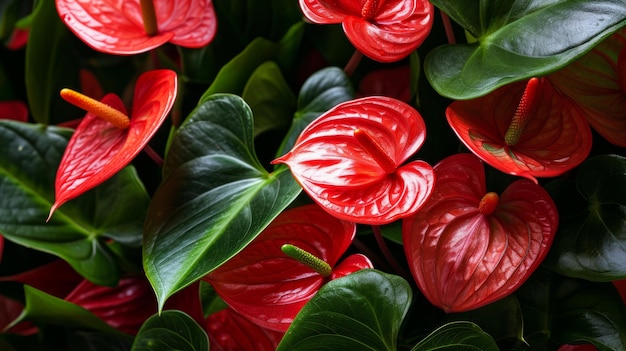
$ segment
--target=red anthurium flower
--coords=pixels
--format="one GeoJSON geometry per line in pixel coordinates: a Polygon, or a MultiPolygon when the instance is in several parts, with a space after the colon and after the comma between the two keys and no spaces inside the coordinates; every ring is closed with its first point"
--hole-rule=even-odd
{"type": "Polygon", "coordinates": [[[571,100],[555,90],[548,80],[541,78],[534,78],[526,82],[521,82],[505,86],[485,96],[471,100],[453,102],[446,111],[448,123],[462,141],[473,153],[493,167],[505,173],[525,177],[536,182],[535,177],[552,177],[560,175],[578,165],[585,160],[590,151],[592,144],[591,130],[583,112],[571,100]]]}
{"type": "Polygon", "coordinates": [[[587,114],[587,118],[592,127],[610,143],[622,147],[626,146],[626,27],[615,33],[578,60],[558,71],[548,76],[549,80],[561,91],[573,99],[587,114]]]}
{"type": "Polygon", "coordinates": [[[260,327],[234,311],[230,307],[209,316],[206,321],[206,328],[209,338],[211,351],[243,351],[247,350],[262,351],[275,351],[285,332],[280,332],[260,327]]]}
{"type": "Polygon", "coordinates": [[[372,268],[371,262],[364,256],[359,254],[351,256],[338,265],[337,262],[351,244],[357,227],[354,223],[340,220],[328,214],[316,205],[308,205],[285,211],[274,220],[255,240],[242,251],[203,279],[211,283],[219,296],[232,308],[240,314],[261,327],[278,331],[285,331],[303,306],[327,280],[335,279],[363,268],[372,268]],[[288,257],[294,253],[289,251],[306,251],[309,255],[303,259],[288,257]],[[302,263],[308,258],[315,262],[312,267],[302,263]],[[289,248],[282,248],[286,243],[289,248]]]}
{"type": "Polygon", "coordinates": [[[56,0],[56,6],[60,17],[70,30],[89,46],[96,50],[107,53],[125,55],[136,54],[150,50],[168,42],[184,47],[197,48],[207,45],[215,36],[217,25],[217,20],[213,5],[211,0],[179,0],[175,1],[165,0],[56,0]]]}
{"type": "Polygon", "coordinates": [[[437,182],[432,196],[420,211],[403,221],[403,239],[406,255],[413,275],[421,291],[431,303],[447,312],[459,312],[478,308],[508,295],[518,288],[535,270],[548,252],[558,225],[558,214],[556,206],[543,188],[527,179],[521,179],[514,182],[499,196],[495,193],[486,191],[484,167],[481,161],[472,154],[456,154],[440,161],[435,167],[437,182]]]}
{"type": "Polygon", "coordinates": [[[56,198],[49,216],[61,205],[102,183],[128,165],[137,154],[142,150],[164,121],[173,105],[177,90],[177,82],[176,73],[170,70],[154,70],[141,75],[136,83],[130,120],[125,116],[126,110],[120,98],[113,94],[108,94],[99,102],[67,90],[61,92],[67,100],[93,112],[88,112],[76,130],[69,142],[57,171],[55,188],[56,198]],[[109,114],[113,114],[111,121],[104,120],[109,114]]]}
{"type": "Polygon", "coordinates": [[[305,17],[312,22],[320,24],[342,24],[346,36],[357,49],[366,56],[374,60],[382,62],[393,62],[401,60],[418,48],[432,29],[434,7],[428,0],[340,0],[336,1],[318,0],[300,0],[300,7],[305,17]]]}
{"type": "Polygon", "coordinates": [[[5,43],[6,48],[10,50],[18,50],[24,47],[28,43],[29,30],[27,29],[14,28],[9,38],[5,43]]]}
{"type": "Polygon", "coordinates": [[[410,215],[418,210],[431,193],[434,183],[434,174],[430,165],[422,161],[415,161],[401,165],[421,147],[425,138],[425,124],[419,113],[409,105],[393,98],[374,96],[349,101],[338,105],[315,120],[303,130],[291,151],[272,162],[287,164],[296,179],[307,193],[328,212],[341,219],[366,224],[385,224],[410,215]]]}
{"type": "Polygon", "coordinates": [[[0,119],[8,119],[25,122],[28,120],[28,108],[23,102],[16,100],[11,100],[9,101],[0,101],[0,119]]]}

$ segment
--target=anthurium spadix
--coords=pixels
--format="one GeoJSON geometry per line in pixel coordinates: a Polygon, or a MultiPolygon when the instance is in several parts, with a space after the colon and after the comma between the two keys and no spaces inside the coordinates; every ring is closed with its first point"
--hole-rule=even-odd
{"type": "Polygon", "coordinates": [[[577,103],[586,113],[587,118],[592,127],[610,143],[622,147],[626,147],[626,27],[612,35],[576,61],[562,69],[548,76],[549,80],[561,91],[577,103]]]}
{"type": "Polygon", "coordinates": [[[215,35],[217,27],[217,20],[213,5],[212,0],[88,0],[56,0],[56,5],[59,15],[68,28],[85,43],[96,50],[110,54],[129,55],[148,51],[168,42],[177,45],[190,48],[199,48],[208,44],[215,35]]]}
{"type": "Polygon", "coordinates": [[[366,224],[385,224],[410,215],[418,210],[431,193],[435,180],[431,165],[423,161],[412,161],[403,165],[423,144],[426,134],[424,121],[419,113],[409,105],[396,99],[379,96],[372,96],[341,103],[319,117],[303,130],[291,151],[272,162],[285,163],[290,167],[292,174],[309,196],[331,214],[341,219],[366,224]]]}
{"type": "Polygon", "coordinates": [[[517,289],[537,268],[548,252],[558,225],[558,214],[556,206],[548,194],[542,187],[527,179],[521,179],[512,183],[500,194],[486,191],[484,164],[473,154],[456,154],[441,160],[434,168],[438,180],[432,195],[423,208],[414,215],[403,220],[402,235],[405,251],[410,268],[420,290],[431,303],[447,312],[459,312],[475,309],[507,296],[517,289]]]}
{"type": "Polygon", "coordinates": [[[434,6],[427,0],[344,0],[335,1],[315,0],[300,0],[300,7],[304,15],[309,21],[319,24],[341,24],[348,39],[363,55],[380,62],[394,62],[403,59],[420,46],[432,29],[434,6]]]}
{"type": "Polygon", "coordinates": [[[146,145],[164,121],[172,107],[177,93],[177,77],[175,72],[170,70],[154,70],[142,74],[137,80],[134,91],[133,104],[130,117],[127,117],[125,105],[116,94],[108,94],[100,101],[93,100],[79,93],[64,89],[61,94],[64,99],[88,111],[69,141],[56,175],[55,186],[55,201],[50,212],[50,217],[59,206],[104,182],[130,163],[133,159],[146,145]]]}
{"type": "Polygon", "coordinates": [[[218,268],[203,278],[212,284],[216,292],[235,311],[261,327],[278,331],[286,331],[296,315],[324,283],[364,268],[372,268],[372,264],[367,257],[359,254],[351,255],[338,264],[338,261],[352,243],[356,230],[356,224],[335,218],[316,205],[312,204],[291,209],[282,213],[253,241],[242,251],[218,268]]]}
{"type": "Polygon", "coordinates": [[[533,78],[527,81],[510,84],[482,97],[470,100],[454,101],[446,110],[447,121],[460,139],[474,154],[493,167],[505,173],[525,177],[536,182],[535,177],[556,177],[577,166],[585,160],[592,146],[592,134],[584,112],[570,99],[555,89],[551,83],[544,78],[533,78]]]}

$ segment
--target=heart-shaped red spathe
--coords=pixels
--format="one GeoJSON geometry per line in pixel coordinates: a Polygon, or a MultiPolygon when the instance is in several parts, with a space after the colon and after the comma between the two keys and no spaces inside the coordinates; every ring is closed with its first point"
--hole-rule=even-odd
{"type": "Polygon", "coordinates": [[[428,0],[411,0],[365,1],[341,0],[332,2],[321,0],[300,0],[300,7],[306,18],[312,22],[320,24],[333,24],[342,23],[345,34],[351,43],[364,55],[379,62],[395,62],[404,58],[420,46],[432,29],[434,7],[428,0]]]}
{"type": "Polygon", "coordinates": [[[338,105],[315,120],[303,130],[291,151],[272,163],[284,163],[289,166],[293,175],[309,196],[331,214],[341,219],[366,224],[385,224],[410,215],[418,210],[431,193],[435,181],[432,167],[423,160],[402,164],[422,146],[426,134],[424,121],[419,113],[409,105],[393,98],[374,96],[349,101],[338,105]],[[379,163],[376,156],[369,153],[354,136],[356,129],[367,132],[378,144],[395,166],[397,170],[389,175],[379,163]]]}
{"type": "Polygon", "coordinates": [[[571,64],[547,77],[558,89],[571,98],[586,112],[588,121],[594,129],[608,141],[613,144],[622,147],[626,147],[626,27],[613,34],[586,54],[571,64]]]}
{"type": "MultiPolygon", "coordinates": [[[[74,133],[69,142],[57,171],[55,185],[56,198],[51,210],[51,215],[59,206],[93,188],[107,180],[129,164],[133,159],[146,145],[164,121],[172,107],[177,93],[177,77],[175,72],[170,70],[154,70],[142,74],[136,82],[134,93],[134,99],[129,127],[125,129],[119,129],[91,113],[87,113],[74,133]]],[[[126,114],[126,110],[120,98],[113,94],[108,94],[100,101],[126,114]]]]}
{"type": "Polygon", "coordinates": [[[211,283],[218,294],[235,311],[261,327],[279,331],[285,331],[302,308],[325,282],[364,268],[373,268],[371,263],[364,255],[354,255],[337,265],[339,259],[351,244],[357,227],[354,223],[340,220],[330,215],[316,205],[307,205],[287,210],[281,214],[250,244],[246,248],[203,279],[211,283]],[[332,266],[331,277],[325,278],[308,267],[285,255],[281,250],[282,244],[291,244],[307,251],[332,266]]]}
{"type": "Polygon", "coordinates": [[[158,26],[158,34],[151,36],[146,34],[143,23],[140,0],[56,0],[56,6],[60,17],[72,32],[93,49],[110,54],[129,55],[147,51],[169,42],[173,44],[191,48],[198,48],[207,45],[215,35],[217,27],[217,20],[213,5],[212,0],[153,0],[158,26]]]}
{"type": "Polygon", "coordinates": [[[525,177],[537,182],[535,177],[553,177],[561,175],[582,163],[589,153],[592,145],[592,134],[584,112],[571,100],[557,91],[548,80],[541,78],[541,86],[535,111],[530,117],[518,143],[511,147],[505,143],[505,136],[526,86],[526,82],[520,82],[505,86],[485,96],[476,99],[452,102],[446,110],[447,121],[461,140],[474,154],[493,167],[505,173],[525,177]]]}
{"type": "Polygon", "coordinates": [[[210,342],[210,350],[215,351],[237,351],[244,350],[267,351],[275,351],[285,332],[280,332],[263,328],[253,323],[230,308],[226,308],[209,316],[206,321],[206,328],[210,342]]]}
{"type": "Polygon", "coordinates": [[[486,193],[484,168],[482,162],[472,154],[457,154],[444,159],[434,167],[437,178],[437,184],[431,197],[420,211],[403,221],[403,241],[406,255],[413,275],[421,291],[431,303],[447,312],[459,312],[475,309],[507,296],[518,288],[537,268],[549,250],[558,225],[557,207],[543,188],[527,179],[520,179],[510,184],[500,196],[495,211],[490,214],[482,214],[478,206],[486,193]]]}

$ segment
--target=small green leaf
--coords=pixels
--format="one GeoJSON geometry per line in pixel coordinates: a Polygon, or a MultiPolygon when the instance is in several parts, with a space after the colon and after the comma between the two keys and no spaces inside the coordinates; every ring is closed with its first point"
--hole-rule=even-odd
{"type": "Polygon", "coordinates": [[[483,1],[449,0],[433,0],[432,3],[446,13],[476,38],[477,42],[470,44],[443,45],[430,52],[425,61],[425,73],[432,86],[442,95],[459,100],[475,98],[486,94],[503,85],[535,76],[542,76],[563,67],[582,55],[608,36],[626,24],[626,8],[622,0],[555,0],[509,1],[487,0],[483,1]]]}
{"type": "Polygon", "coordinates": [[[422,351],[445,350],[458,351],[465,350],[469,351],[473,350],[478,351],[499,351],[498,346],[491,336],[483,331],[479,326],[471,322],[463,321],[459,321],[446,324],[434,331],[412,348],[412,351],[422,351]]]}
{"type": "Polygon", "coordinates": [[[626,225],[626,158],[618,155],[600,155],[589,159],[580,166],[576,174],[575,183],[565,180],[549,184],[548,188],[560,211],[560,225],[549,253],[543,264],[564,275],[596,281],[611,281],[626,278],[626,261],[622,258],[626,257],[626,233],[623,229],[626,225]]]}
{"type": "Polygon", "coordinates": [[[78,77],[79,71],[75,68],[80,67],[77,55],[71,54],[75,51],[71,43],[73,36],[61,21],[56,10],[54,0],[42,0],[33,14],[32,26],[29,31],[29,37],[26,49],[26,59],[25,80],[31,116],[38,122],[45,124],[56,122],[66,121],[76,114],[74,107],[64,102],[59,96],[59,91],[65,87],[78,87],[78,77]]]}
{"type": "Polygon", "coordinates": [[[273,59],[280,64],[280,62],[291,62],[285,57],[291,57],[298,48],[301,37],[302,26],[294,25],[293,29],[288,31],[283,40],[277,43],[273,42],[261,37],[257,38],[248,44],[244,50],[227,63],[223,65],[210,86],[204,93],[200,99],[199,104],[202,104],[214,94],[219,93],[224,93],[241,94],[249,78],[259,66],[265,62],[273,59]]]}
{"type": "Polygon", "coordinates": [[[24,285],[25,303],[25,308],[21,315],[11,324],[13,325],[26,320],[36,323],[52,324],[56,325],[94,330],[116,335],[125,335],[112,327],[92,313],[82,307],[58,298],[43,292],[28,285],[24,285]]]}
{"type": "Polygon", "coordinates": [[[294,115],[291,127],[278,151],[277,156],[281,156],[291,149],[302,130],[311,122],[322,114],[338,104],[350,100],[354,98],[354,93],[350,78],[346,75],[344,71],[336,67],[328,67],[318,71],[309,77],[303,85],[300,91],[297,102],[297,110],[294,115]]]}
{"type": "Polygon", "coordinates": [[[128,167],[100,186],[67,204],[46,224],[46,218],[54,199],[54,184],[56,171],[71,133],[68,129],[0,120],[0,174],[0,211],[5,214],[0,220],[0,231],[7,239],[22,245],[59,256],[71,264],[74,269],[91,281],[97,284],[113,286],[117,284],[119,269],[112,253],[105,243],[105,236],[125,245],[138,246],[141,240],[143,221],[149,198],[133,167],[128,167]]]}
{"type": "Polygon", "coordinates": [[[136,337],[132,347],[130,351],[155,351],[160,350],[167,351],[171,350],[190,351],[205,351],[209,349],[209,344],[208,337],[204,330],[188,315],[178,310],[166,310],[160,316],[156,314],[151,317],[143,324],[136,337]]]}
{"type": "Polygon", "coordinates": [[[252,114],[247,104],[238,95],[216,94],[206,100],[193,111],[174,136],[164,164],[164,179],[154,195],[148,213],[145,229],[143,250],[145,271],[155,290],[161,307],[169,296],[207,274],[240,251],[260,233],[302,190],[286,167],[278,167],[274,173],[268,173],[258,160],[254,152],[252,114]]]}
{"type": "Polygon", "coordinates": [[[249,105],[254,115],[254,137],[267,131],[283,128],[288,126],[296,106],[296,98],[285,80],[278,65],[272,61],[267,61],[259,66],[250,77],[243,91],[242,97],[249,105]]]}
{"type": "Polygon", "coordinates": [[[408,283],[400,277],[369,269],[364,269],[327,283],[317,293],[303,308],[296,317],[277,349],[278,351],[289,350],[396,350],[396,339],[402,322],[409,308],[412,298],[412,292],[408,283]]]}

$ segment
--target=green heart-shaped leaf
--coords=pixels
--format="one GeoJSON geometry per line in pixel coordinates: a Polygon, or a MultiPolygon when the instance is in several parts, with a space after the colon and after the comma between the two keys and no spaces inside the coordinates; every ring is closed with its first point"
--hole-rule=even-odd
{"type": "Polygon", "coordinates": [[[192,351],[204,351],[209,349],[209,343],[207,335],[203,329],[188,315],[178,310],[167,310],[160,315],[156,314],[149,318],[143,325],[139,331],[132,346],[131,351],[146,351],[169,350],[192,351]]]}
{"type": "Polygon", "coordinates": [[[286,167],[277,167],[273,173],[268,173],[259,162],[254,152],[252,113],[246,102],[236,95],[216,94],[209,98],[194,110],[174,136],[164,164],[164,179],[154,195],[148,213],[145,229],[143,250],[145,271],[156,292],[160,308],[169,296],[207,274],[240,251],[251,241],[300,193],[301,189],[286,167]]]}
{"type": "Polygon", "coordinates": [[[565,66],[592,48],[602,40],[626,24],[626,8],[622,0],[526,0],[506,1],[492,0],[478,1],[456,0],[431,0],[434,4],[467,30],[478,41],[471,44],[443,45],[430,52],[425,61],[425,73],[432,86],[442,95],[458,100],[469,99],[481,96],[505,84],[535,76],[541,76],[565,66]]]}
{"type": "Polygon", "coordinates": [[[278,347],[277,351],[291,350],[396,350],[396,339],[402,322],[409,308],[412,298],[412,292],[408,283],[400,277],[369,269],[364,269],[327,283],[317,293],[302,309],[296,317],[278,347]]]}
{"type": "Polygon", "coordinates": [[[474,323],[465,321],[459,321],[446,324],[434,331],[412,348],[412,351],[455,350],[453,351],[463,350],[472,351],[470,350],[481,351],[495,351],[499,350],[498,346],[493,338],[474,323]]]}
{"type": "Polygon", "coordinates": [[[70,263],[75,270],[96,284],[113,286],[117,284],[119,274],[117,264],[105,241],[105,236],[125,245],[138,246],[141,240],[143,221],[149,198],[134,169],[129,166],[100,186],[69,202],[46,224],[46,218],[54,199],[54,185],[55,173],[71,133],[68,129],[0,120],[0,175],[0,211],[4,214],[0,221],[0,232],[8,239],[19,244],[56,255],[70,263]]]}
{"type": "Polygon", "coordinates": [[[575,183],[566,181],[555,182],[548,187],[559,208],[562,220],[551,249],[544,264],[563,275],[597,281],[611,281],[626,278],[626,261],[622,258],[626,257],[626,233],[623,229],[626,225],[626,158],[618,155],[601,155],[589,159],[577,170],[575,183]]]}

